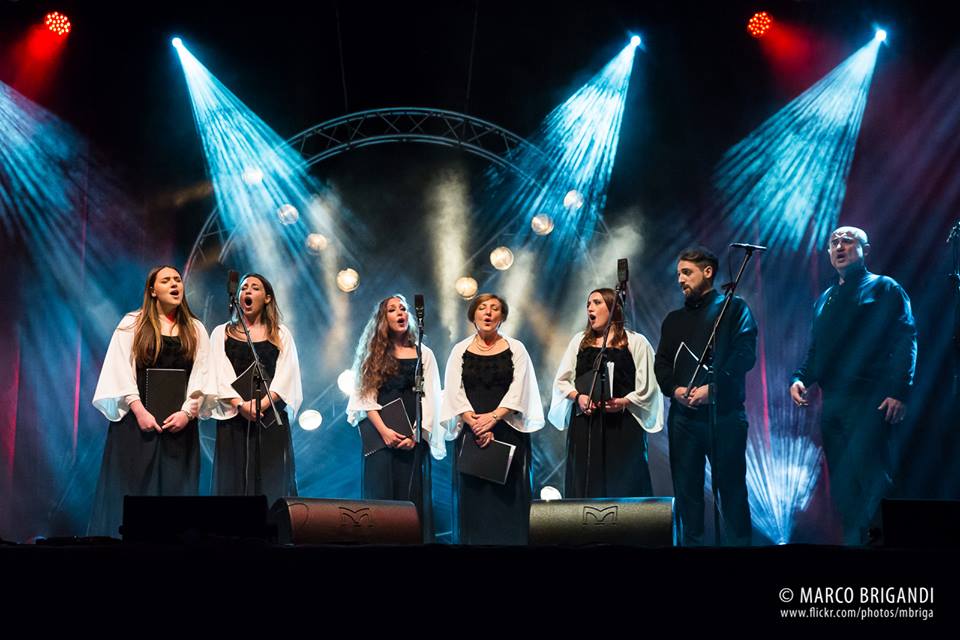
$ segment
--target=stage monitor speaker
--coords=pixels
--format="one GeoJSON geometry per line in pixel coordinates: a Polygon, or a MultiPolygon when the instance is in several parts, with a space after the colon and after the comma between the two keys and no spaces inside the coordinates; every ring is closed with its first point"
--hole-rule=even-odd
{"type": "Polygon", "coordinates": [[[219,537],[269,539],[270,531],[267,525],[267,500],[265,496],[124,496],[123,520],[120,531],[124,542],[182,542],[196,537],[213,536],[219,537]]]}
{"type": "Polygon", "coordinates": [[[938,547],[960,547],[960,501],[952,500],[896,500],[884,499],[881,504],[883,545],[887,547],[915,548],[938,547]]]}
{"type": "Polygon", "coordinates": [[[276,524],[279,543],[286,544],[421,544],[421,526],[415,505],[408,501],[364,500],[360,501],[314,498],[299,498],[290,497],[277,500],[271,508],[270,521],[276,524]]]}
{"type": "Polygon", "coordinates": [[[533,501],[530,512],[530,543],[536,545],[578,545],[601,544],[655,547],[667,547],[676,545],[676,529],[674,519],[673,498],[667,497],[637,498],[533,501]]]}

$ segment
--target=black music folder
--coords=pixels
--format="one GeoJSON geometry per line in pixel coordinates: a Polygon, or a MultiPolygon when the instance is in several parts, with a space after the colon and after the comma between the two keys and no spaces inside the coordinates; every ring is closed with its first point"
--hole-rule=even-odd
{"type": "MultiPolygon", "coordinates": [[[[402,398],[397,398],[381,407],[379,411],[380,416],[386,426],[403,436],[414,439],[414,428],[409,419],[402,398]]],[[[380,434],[368,418],[360,423],[359,427],[361,435],[364,457],[368,456],[387,447],[380,434]]]]}
{"type": "MultiPolygon", "coordinates": [[[[493,440],[484,448],[479,447],[471,431],[464,435],[457,463],[457,471],[503,485],[506,481],[516,449],[515,445],[493,440]]],[[[466,424],[463,429],[468,429],[466,424]]]]}
{"type": "Polygon", "coordinates": [[[146,376],[144,406],[152,414],[160,425],[172,414],[181,410],[186,397],[188,380],[186,370],[180,369],[146,368],[146,376]]]}
{"type": "MultiPolygon", "coordinates": [[[[256,392],[256,386],[254,382],[254,377],[255,363],[251,363],[231,384],[245,402],[254,399],[256,392]]],[[[274,411],[264,406],[267,410],[263,412],[261,422],[264,428],[269,427],[276,423],[274,411]]],[[[271,380],[264,375],[264,379],[261,385],[260,392],[261,400],[267,396],[269,392],[269,385],[271,380]]]]}
{"type": "MultiPolygon", "coordinates": [[[[688,386],[699,361],[699,355],[695,353],[682,341],[675,354],[673,366],[675,383],[679,386],[688,386]]],[[[707,372],[705,368],[701,367],[694,382],[694,386],[701,386],[707,382],[708,378],[707,372]]]]}
{"type": "Polygon", "coordinates": [[[608,400],[612,398],[612,389],[613,367],[614,363],[608,362],[608,367],[606,384],[604,389],[598,374],[596,385],[593,386],[594,372],[591,370],[576,378],[574,384],[575,388],[579,394],[587,395],[591,397],[592,401],[598,403],[601,401],[601,392],[603,392],[603,399],[608,400]],[[591,395],[591,387],[593,387],[593,391],[591,395]]]}

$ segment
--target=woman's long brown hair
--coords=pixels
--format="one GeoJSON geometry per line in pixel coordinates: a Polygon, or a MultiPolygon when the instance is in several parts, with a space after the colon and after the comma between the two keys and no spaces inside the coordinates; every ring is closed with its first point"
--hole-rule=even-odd
{"type": "Polygon", "coordinates": [[[408,311],[408,321],[405,336],[406,346],[416,346],[416,337],[415,333],[416,319],[410,314],[406,299],[401,294],[395,294],[380,301],[366,325],[359,342],[355,358],[354,369],[359,378],[359,393],[361,397],[371,392],[376,392],[388,378],[396,374],[399,369],[399,363],[394,353],[386,314],[389,301],[397,298],[408,311]]]}
{"type": "MultiPolygon", "coordinates": [[[[268,341],[282,351],[282,347],[279,330],[282,319],[282,315],[277,304],[274,290],[271,283],[263,276],[257,273],[246,273],[239,281],[241,289],[244,282],[250,278],[257,278],[261,283],[265,292],[270,298],[270,302],[266,303],[261,313],[261,321],[267,329],[268,341]]],[[[227,326],[227,331],[230,336],[242,341],[246,339],[238,318],[238,310],[234,309],[231,323],[227,326]]],[[[238,300],[240,295],[238,292],[238,300]]]]}
{"type": "MultiPolygon", "coordinates": [[[[136,322],[133,343],[133,352],[138,366],[148,366],[156,364],[162,345],[162,332],[159,317],[159,301],[151,295],[158,273],[165,268],[173,269],[180,276],[179,270],[169,265],[160,265],[151,269],[147,276],[143,294],[143,300],[139,316],[136,322]]],[[[195,317],[187,304],[184,285],[181,281],[181,301],[176,310],[175,324],[178,330],[181,351],[191,362],[196,354],[198,339],[193,321],[195,317]]]]}
{"type": "MultiPolygon", "coordinates": [[[[620,348],[625,346],[628,342],[626,331],[624,327],[623,312],[621,306],[617,306],[616,312],[614,312],[612,325],[613,331],[613,338],[608,342],[609,346],[620,348]]],[[[588,319],[584,332],[584,336],[578,350],[583,350],[589,347],[594,347],[596,339],[602,339],[604,332],[593,330],[588,319]]],[[[590,292],[588,299],[595,293],[599,293],[603,299],[609,314],[614,305],[616,293],[613,289],[607,288],[599,288],[590,292]]]]}

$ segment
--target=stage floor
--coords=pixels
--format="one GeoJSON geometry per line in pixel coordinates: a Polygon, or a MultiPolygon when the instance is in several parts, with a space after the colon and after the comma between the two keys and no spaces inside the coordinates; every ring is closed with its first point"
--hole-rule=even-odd
{"type": "MultiPolygon", "coordinates": [[[[637,632],[654,621],[680,627],[715,621],[756,625],[799,625],[815,629],[836,623],[916,625],[922,629],[943,631],[957,624],[960,589],[954,573],[960,559],[960,549],[901,549],[792,545],[746,548],[513,547],[417,546],[281,546],[246,540],[206,539],[189,544],[157,545],[119,543],[7,545],[0,548],[6,602],[96,604],[104,600],[138,606],[145,600],[197,597],[205,604],[228,603],[242,609],[245,601],[272,608],[303,607],[318,625],[326,615],[357,617],[366,625],[386,625],[399,610],[435,620],[450,620],[498,611],[523,618],[509,623],[535,628],[541,625],[565,630],[599,624],[607,632],[620,628],[637,632]]],[[[497,629],[486,614],[469,626],[497,629]]]]}

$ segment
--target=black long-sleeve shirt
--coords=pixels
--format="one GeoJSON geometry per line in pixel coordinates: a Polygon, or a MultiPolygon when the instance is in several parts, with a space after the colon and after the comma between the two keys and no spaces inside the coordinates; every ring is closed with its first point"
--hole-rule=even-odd
{"type": "MultiPolygon", "coordinates": [[[[662,323],[660,339],[655,358],[655,372],[661,389],[672,401],[675,388],[687,386],[697,359],[705,347],[715,320],[723,304],[724,297],[714,289],[698,299],[685,301],[684,307],[669,313],[662,323]],[[685,352],[677,356],[683,343],[695,356],[685,352]]],[[[734,296],[718,329],[716,347],[713,362],[717,395],[717,412],[722,416],[743,409],[745,397],[745,375],[756,363],[757,327],[749,308],[742,298],[734,296]]],[[[689,408],[673,401],[672,410],[679,410],[687,416],[708,419],[708,406],[689,408]]]]}
{"type": "Polygon", "coordinates": [[[806,385],[817,382],[825,392],[846,392],[874,388],[885,397],[891,397],[906,402],[912,389],[917,353],[916,330],[908,296],[899,284],[891,278],[870,273],[862,264],[846,273],[843,284],[830,286],[816,301],[809,348],[804,363],[794,372],[793,381],[800,380],[806,385]]]}

